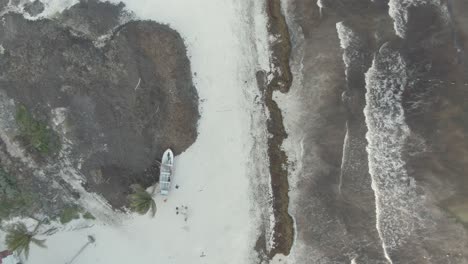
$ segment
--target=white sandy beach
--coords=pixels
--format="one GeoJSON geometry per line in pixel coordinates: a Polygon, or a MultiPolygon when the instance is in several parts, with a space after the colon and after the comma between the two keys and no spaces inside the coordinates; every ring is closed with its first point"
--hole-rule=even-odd
{"type": "MultiPolygon", "coordinates": [[[[123,218],[123,225],[107,225],[99,221],[91,228],[74,231],[63,231],[47,238],[47,249],[32,247],[28,263],[41,264],[66,264],[86,242],[88,235],[93,235],[97,242],[89,246],[73,263],[78,264],[111,263],[115,264],[140,263],[189,264],[204,263],[251,263],[255,258],[254,246],[259,228],[259,216],[253,196],[254,167],[266,163],[258,156],[254,163],[250,156],[259,151],[253,149],[256,132],[252,131],[253,123],[252,113],[256,112],[253,98],[258,93],[254,74],[259,67],[256,45],[255,27],[248,23],[261,18],[261,7],[249,1],[223,0],[200,0],[196,1],[178,0],[125,0],[125,4],[138,18],[154,20],[169,25],[180,33],[186,43],[196,86],[200,97],[200,108],[199,135],[196,142],[185,152],[176,157],[173,188],[167,199],[158,195],[157,200],[158,211],[154,218],[135,215],[129,218],[116,214],[116,218],[123,218]],[[182,214],[176,214],[176,206],[188,206],[187,222],[182,214]],[[253,5],[249,9],[243,5],[253,5]],[[251,10],[247,14],[242,10],[251,10]]],[[[74,1],[49,1],[49,15],[61,9],[57,4],[71,5],[74,1]]]]}

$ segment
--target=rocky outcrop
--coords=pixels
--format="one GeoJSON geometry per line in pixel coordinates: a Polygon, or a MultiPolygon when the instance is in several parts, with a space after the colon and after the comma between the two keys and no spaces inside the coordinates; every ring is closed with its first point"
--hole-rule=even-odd
{"type": "MultiPolygon", "coordinates": [[[[105,197],[114,208],[125,206],[131,184],[138,183],[146,187],[158,180],[156,162],[166,148],[172,148],[177,155],[190,146],[197,138],[198,106],[198,95],[192,83],[190,66],[183,40],[178,33],[167,26],[148,21],[131,21],[122,25],[123,6],[93,1],[83,1],[65,12],[55,20],[28,21],[19,14],[10,13],[3,16],[4,23],[0,26],[0,43],[3,48],[0,61],[0,91],[16,106],[8,108],[12,117],[21,105],[39,122],[45,124],[59,136],[60,146],[55,152],[29,151],[23,144],[21,149],[42,171],[67,159],[67,164],[84,176],[83,185],[91,192],[95,192],[105,197]]],[[[67,188],[60,176],[60,168],[55,167],[55,172],[45,179],[67,188]]],[[[5,139],[14,142],[18,141],[14,124],[5,139]]],[[[71,199],[79,198],[76,194],[71,199]]]]}
{"type": "Polygon", "coordinates": [[[116,26],[126,22],[133,16],[125,10],[125,5],[121,3],[117,5],[113,5],[108,2],[103,2],[96,0],[81,0],[79,3],[65,10],[60,14],[59,19],[63,24],[73,29],[74,33],[78,34],[86,38],[90,38],[94,40],[112,33],[116,26]]]}
{"type": "Polygon", "coordinates": [[[24,11],[28,13],[28,14],[32,16],[36,16],[43,12],[45,8],[43,3],[39,0],[34,0],[36,1],[26,3],[24,6],[24,11]]]}
{"type": "Polygon", "coordinates": [[[3,8],[7,6],[9,1],[10,0],[0,0],[0,11],[4,9],[3,8]]]}
{"type": "Polygon", "coordinates": [[[282,147],[283,142],[288,137],[283,123],[283,119],[281,111],[273,98],[273,92],[278,91],[285,93],[288,92],[292,82],[292,77],[289,65],[290,54],[291,50],[289,33],[285,18],[282,12],[281,4],[280,0],[266,1],[266,11],[268,18],[268,32],[271,37],[277,39],[270,43],[271,56],[270,57],[270,68],[268,73],[258,72],[257,79],[260,90],[264,92],[265,105],[268,110],[269,114],[267,122],[267,129],[270,136],[268,139],[268,147],[269,167],[271,179],[273,215],[275,220],[272,237],[273,243],[270,249],[266,249],[267,255],[271,258],[278,254],[289,255],[292,246],[294,237],[294,225],[293,220],[288,211],[289,201],[288,190],[289,192],[288,171],[288,158],[282,147]]]}

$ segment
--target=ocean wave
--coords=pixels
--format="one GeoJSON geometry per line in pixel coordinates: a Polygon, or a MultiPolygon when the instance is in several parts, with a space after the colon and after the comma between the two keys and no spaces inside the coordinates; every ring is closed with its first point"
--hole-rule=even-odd
{"type": "Polygon", "coordinates": [[[371,67],[366,74],[366,105],[364,112],[368,130],[366,137],[368,143],[367,150],[368,154],[369,170],[372,180],[372,187],[375,193],[376,203],[376,225],[385,255],[390,262],[391,251],[397,249],[416,228],[417,222],[417,209],[421,202],[416,193],[415,182],[409,177],[405,168],[402,151],[405,143],[410,134],[410,130],[405,121],[405,116],[402,104],[402,95],[405,89],[409,84],[409,79],[406,62],[399,52],[384,45],[374,59],[371,67]]]}
{"type": "Polygon", "coordinates": [[[345,65],[345,73],[348,78],[348,71],[350,70],[351,64],[358,62],[358,64],[362,63],[357,61],[361,59],[362,54],[358,50],[363,46],[363,42],[359,36],[355,32],[352,28],[347,25],[343,22],[338,22],[336,25],[337,34],[340,41],[340,46],[343,50],[343,54],[342,58],[345,65]]]}
{"type": "Polygon", "coordinates": [[[438,8],[440,15],[445,21],[449,21],[449,15],[447,6],[442,3],[446,1],[436,0],[390,0],[388,4],[389,6],[389,14],[392,18],[394,22],[394,28],[397,35],[402,38],[406,38],[406,31],[408,20],[408,12],[409,8],[417,6],[428,5],[432,5],[438,8]]]}
{"type": "Polygon", "coordinates": [[[355,48],[362,45],[362,41],[352,29],[343,22],[337,22],[336,27],[337,31],[340,42],[340,47],[344,50],[343,55],[343,60],[347,68],[348,68],[352,60],[356,58],[359,55],[355,48]]]}

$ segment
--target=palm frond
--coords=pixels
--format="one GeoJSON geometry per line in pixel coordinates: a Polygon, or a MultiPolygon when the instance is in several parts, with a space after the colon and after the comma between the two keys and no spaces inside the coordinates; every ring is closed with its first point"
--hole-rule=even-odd
{"type": "Polygon", "coordinates": [[[25,224],[21,222],[14,224],[12,228],[10,228],[10,231],[22,233],[28,233],[28,232],[27,228],[25,224]]]}
{"type": "Polygon", "coordinates": [[[24,254],[26,258],[27,260],[29,256],[29,249],[30,245],[28,242],[25,246],[24,250],[24,254]]]}
{"type": "Polygon", "coordinates": [[[24,250],[25,245],[29,243],[31,236],[32,235],[28,232],[27,228],[24,223],[18,223],[8,230],[7,235],[5,239],[5,242],[7,246],[10,251],[20,251],[24,250]]]}
{"type": "Polygon", "coordinates": [[[134,211],[140,214],[145,214],[149,211],[151,210],[152,215],[154,216],[156,212],[156,204],[153,198],[149,193],[142,189],[129,196],[130,200],[130,208],[134,211]]]}
{"type": "Polygon", "coordinates": [[[152,217],[154,217],[157,211],[156,203],[155,203],[154,199],[152,199],[151,204],[151,213],[152,217]]]}
{"type": "MultiPolygon", "coordinates": [[[[41,240],[34,238],[34,233],[28,231],[27,226],[23,223],[16,223],[13,227],[8,230],[5,240],[5,243],[10,251],[15,252],[20,255],[24,252],[25,257],[28,258],[30,249],[31,242],[40,247],[45,247],[45,240],[41,240]]],[[[34,230],[37,231],[37,228],[34,230]]]]}
{"type": "Polygon", "coordinates": [[[31,237],[31,242],[38,246],[42,248],[47,248],[47,246],[45,244],[46,240],[44,239],[37,239],[33,237],[32,239],[31,237]]]}

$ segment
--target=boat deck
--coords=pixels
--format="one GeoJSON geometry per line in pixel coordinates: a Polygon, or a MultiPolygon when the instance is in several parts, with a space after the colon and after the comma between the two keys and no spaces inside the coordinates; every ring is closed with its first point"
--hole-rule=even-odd
{"type": "Polygon", "coordinates": [[[169,192],[171,185],[171,179],[173,172],[173,155],[171,150],[166,150],[163,155],[163,157],[160,170],[160,191],[162,195],[167,195],[169,192]]]}

